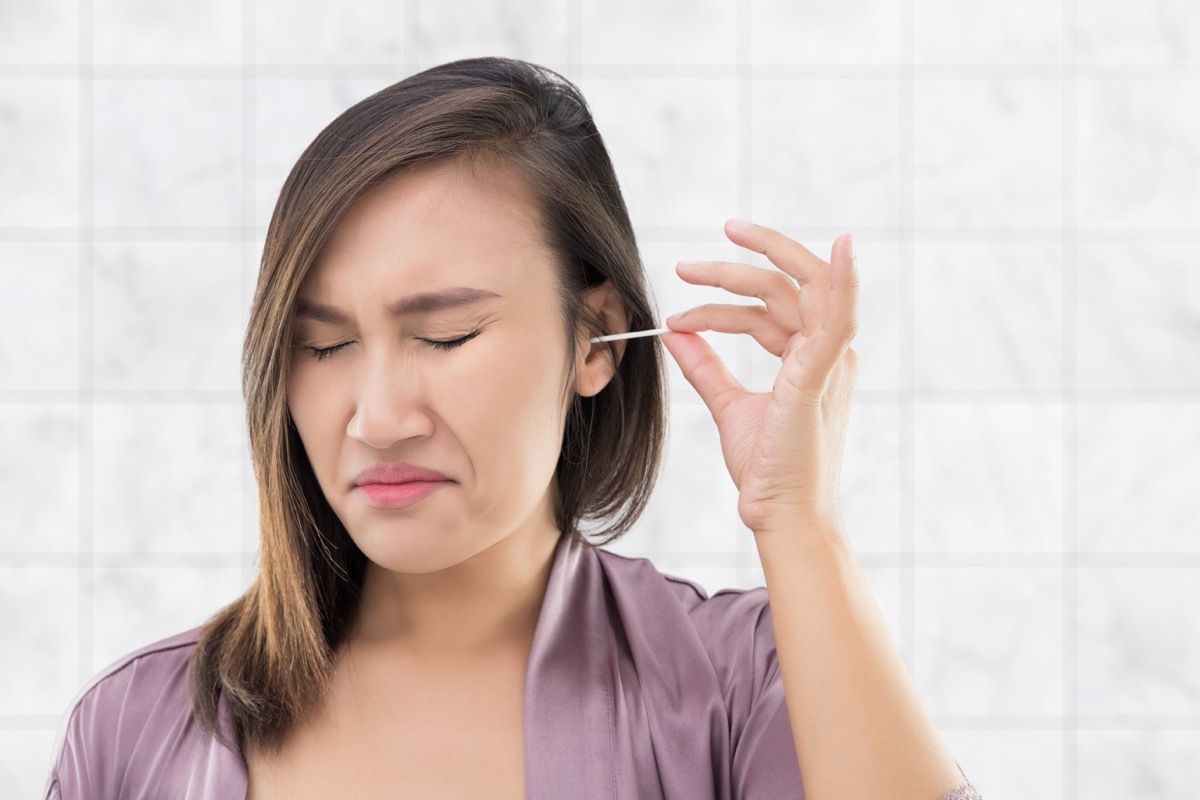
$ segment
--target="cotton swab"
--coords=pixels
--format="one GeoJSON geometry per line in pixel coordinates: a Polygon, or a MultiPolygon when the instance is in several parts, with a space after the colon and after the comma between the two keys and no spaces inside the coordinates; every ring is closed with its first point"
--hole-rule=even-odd
{"type": "Polygon", "coordinates": [[[611,341],[642,337],[661,334],[672,330],[665,327],[648,330],[608,335],[599,337],[591,337],[590,342],[600,342],[611,341]]]}

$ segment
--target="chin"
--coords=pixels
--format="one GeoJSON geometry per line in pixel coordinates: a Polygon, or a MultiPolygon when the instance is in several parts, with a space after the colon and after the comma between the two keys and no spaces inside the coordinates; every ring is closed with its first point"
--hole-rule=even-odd
{"type": "Polygon", "coordinates": [[[372,530],[364,535],[359,535],[351,531],[351,537],[370,562],[378,567],[392,572],[408,574],[428,574],[451,568],[469,559],[491,546],[493,542],[481,541],[475,542],[454,537],[449,537],[424,525],[415,525],[398,522],[391,525],[374,525],[372,530]]]}

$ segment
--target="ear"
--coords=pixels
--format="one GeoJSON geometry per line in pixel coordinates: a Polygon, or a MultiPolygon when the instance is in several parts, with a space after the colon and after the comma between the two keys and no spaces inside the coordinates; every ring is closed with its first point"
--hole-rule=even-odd
{"type": "MultiPolygon", "coordinates": [[[[589,342],[593,333],[581,325],[578,333],[575,392],[582,396],[593,396],[599,393],[613,377],[616,366],[608,354],[608,346],[615,346],[617,363],[623,356],[626,339],[612,342],[589,342]]],[[[629,319],[622,297],[610,281],[605,281],[584,291],[583,301],[601,320],[605,334],[629,332],[629,319]]]]}

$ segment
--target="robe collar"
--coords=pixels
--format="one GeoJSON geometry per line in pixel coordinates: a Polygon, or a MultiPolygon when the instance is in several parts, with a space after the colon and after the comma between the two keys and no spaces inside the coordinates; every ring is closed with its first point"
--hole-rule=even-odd
{"type": "MultiPolygon", "coordinates": [[[[607,627],[595,623],[606,618],[604,576],[591,543],[575,530],[561,536],[556,544],[546,591],[537,620],[526,675],[523,719],[526,797],[533,800],[578,796],[585,786],[589,797],[617,797],[617,784],[613,709],[614,665],[607,627]]],[[[227,744],[235,741],[231,713],[223,692],[218,699],[218,736],[195,761],[192,776],[199,786],[220,784],[219,775],[226,775],[235,797],[245,797],[248,790],[248,769],[240,750],[227,744]]]]}

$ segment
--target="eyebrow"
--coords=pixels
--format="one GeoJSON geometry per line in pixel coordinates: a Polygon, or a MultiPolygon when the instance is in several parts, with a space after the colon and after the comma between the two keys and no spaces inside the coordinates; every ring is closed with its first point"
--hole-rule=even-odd
{"type": "MultiPolygon", "coordinates": [[[[400,316],[420,314],[478,303],[490,298],[497,298],[502,295],[486,290],[467,287],[459,287],[441,291],[417,294],[402,298],[388,305],[386,310],[390,316],[400,316]]],[[[296,302],[296,315],[298,319],[310,319],[318,322],[343,325],[349,322],[348,317],[336,308],[299,297],[296,302]]]]}

